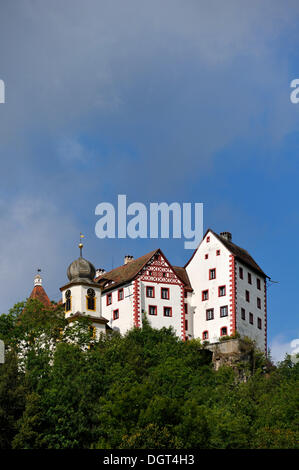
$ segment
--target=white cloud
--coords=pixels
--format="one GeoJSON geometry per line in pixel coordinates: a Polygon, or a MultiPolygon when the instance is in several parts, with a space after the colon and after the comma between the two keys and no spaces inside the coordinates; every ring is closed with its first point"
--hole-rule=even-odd
{"type": "Polygon", "coordinates": [[[276,362],[284,360],[286,354],[292,355],[298,353],[299,351],[299,338],[296,338],[290,341],[287,341],[285,336],[282,334],[274,337],[271,342],[270,347],[272,359],[276,362]]]}

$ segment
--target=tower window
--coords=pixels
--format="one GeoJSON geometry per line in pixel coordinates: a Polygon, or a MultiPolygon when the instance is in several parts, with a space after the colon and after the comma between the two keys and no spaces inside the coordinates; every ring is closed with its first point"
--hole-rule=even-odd
{"type": "Polygon", "coordinates": [[[243,268],[241,267],[239,267],[239,275],[240,279],[243,279],[243,268]]]}
{"type": "Polygon", "coordinates": [[[259,278],[257,278],[257,289],[260,290],[261,290],[261,282],[259,278]]]}
{"type": "Polygon", "coordinates": [[[96,309],[96,302],[95,293],[94,289],[90,288],[87,291],[87,297],[86,295],[87,305],[87,309],[90,310],[95,311],[96,309]]]}
{"type": "Polygon", "coordinates": [[[122,288],[118,290],[118,301],[120,301],[124,299],[124,289],[122,288]]]}
{"type": "Polygon", "coordinates": [[[110,293],[106,295],[106,302],[107,306],[112,304],[112,293],[110,293]]]}
{"type": "Polygon", "coordinates": [[[260,310],[261,308],[261,299],[257,297],[257,306],[260,310]]]}
{"type": "Polygon", "coordinates": [[[65,311],[67,312],[71,310],[71,291],[69,290],[67,290],[65,294],[66,299],[65,306],[65,311]]]}
{"type": "Polygon", "coordinates": [[[220,254],[220,250],[216,250],[216,256],[219,256],[220,254]]]}
{"type": "Polygon", "coordinates": [[[252,284],[252,280],[251,273],[248,272],[248,283],[251,284],[252,284]]]}
{"type": "Polygon", "coordinates": [[[249,323],[253,325],[253,314],[251,313],[249,313],[249,323]]]}
{"type": "Polygon", "coordinates": [[[248,290],[246,290],[245,295],[247,303],[248,302],[250,301],[250,294],[248,290]]]}
{"type": "Polygon", "coordinates": [[[262,322],[261,318],[257,318],[257,325],[259,329],[262,329],[262,322]]]}

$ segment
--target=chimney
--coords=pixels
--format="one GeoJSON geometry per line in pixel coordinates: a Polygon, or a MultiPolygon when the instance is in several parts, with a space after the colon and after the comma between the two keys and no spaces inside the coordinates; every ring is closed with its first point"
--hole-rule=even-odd
{"type": "Polygon", "coordinates": [[[96,277],[100,276],[106,272],[105,269],[101,268],[97,268],[99,269],[96,269],[96,277]]]}
{"type": "Polygon", "coordinates": [[[134,258],[132,255],[126,255],[124,258],[124,265],[125,265],[132,261],[134,258]]]}
{"type": "Polygon", "coordinates": [[[220,235],[222,237],[228,241],[232,241],[232,234],[229,232],[221,232],[220,235]]]}

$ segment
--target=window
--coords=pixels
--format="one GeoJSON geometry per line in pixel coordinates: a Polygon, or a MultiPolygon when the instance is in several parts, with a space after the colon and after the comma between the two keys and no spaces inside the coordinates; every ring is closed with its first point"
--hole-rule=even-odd
{"type": "Polygon", "coordinates": [[[261,300],[258,296],[257,298],[257,306],[260,310],[261,308],[261,300]]]}
{"type": "Polygon", "coordinates": [[[170,297],[169,290],[169,288],[161,288],[161,298],[163,299],[167,299],[167,301],[170,297]]]}
{"type": "Polygon", "coordinates": [[[214,319],[214,309],[207,309],[206,312],[206,320],[210,320],[214,319]]]}
{"type": "Polygon", "coordinates": [[[249,313],[249,323],[252,324],[253,324],[253,314],[251,313],[249,313]]]}
{"type": "Polygon", "coordinates": [[[149,276],[152,276],[152,271],[149,271],[149,276]]]}
{"type": "Polygon", "coordinates": [[[110,293],[106,295],[106,303],[107,305],[111,305],[112,303],[112,293],[110,293]]]}
{"type": "Polygon", "coordinates": [[[184,313],[187,314],[188,314],[188,304],[186,303],[184,303],[184,313]]]}
{"type": "Polygon", "coordinates": [[[157,306],[149,305],[149,315],[157,315],[157,306]]]}
{"type": "Polygon", "coordinates": [[[245,297],[247,302],[250,302],[250,295],[248,290],[246,290],[245,293],[245,297]]]}
{"type": "Polygon", "coordinates": [[[209,336],[208,331],[204,331],[202,334],[202,338],[203,340],[207,340],[209,336]]]}
{"type": "Polygon", "coordinates": [[[220,254],[220,250],[216,250],[216,256],[219,256],[220,254]]]}
{"type": "Polygon", "coordinates": [[[262,329],[262,322],[261,318],[257,318],[257,325],[259,329],[262,329]]]}
{"type": "Polygon", "coordinates": [[[153,298],[155,297],[155,291],[154,287],[150,286],[147,286],[146,289],[146,297],[153,298]]]}
{"type": "Polygon", "coordinates": [[[219,298],[221,296],[225,296],[226,294],[226,286],[219,286],[218,290],[218,294],[219,298]]]}
{"type": "Polygon", "coordinates": [[[113,320],[117,320],[119,317],[119,311],[120,310],[116,309],[114,310],[113,311],[113,320]]]}
{"type": "Polygon", "coordinates": [[[227,327],[222,327],[220,331],[220,336],[226,336],[227,334],[227,327]]]}
{"type": "Polygon", "coordinates": [[[90,288],[89,287],[87,291],[86,302],[86,306],[88,310],[96,311],[96,302],[95,293],[94,289],[90,288]]]}
{"type": "Polygon", "coordinates": [[[166,273],[164,271],[162,274],[163,277],[166,277],[166,273]]]}
{"type": "Polygon", "coordinates": [[[245,309],[243,308],[241,308],[241,317],[244,321],[246,319],[245,316],[245,309]]]}
{"type": "Polygon", "coordinates": [[[208,290],[204,290],[203,292],[202,290],[202,301],[208,300],[209,296],[209,292],[208,290]]]}
{"type": "Polygon", "coordinates": [[[220,317],[224,317],[228,316],[228,306],[224,306],[220,307],[220,317]]]}
{"type": "Polygon", "coordinates": [[[251,284],[252,284],[252,280],[251,273],[248,272],[248,283],[251,284]]]}
{"type": "Polygon", "coordinates": [[[118,290],[118,301],[120,301],[124,299],[124,289],[122,288],[118,290]]]}
{"type": "Polygon", "coordinates": [[[217,279],[216,278],[216,268],[212,268],[214,269],[210,269],[209,272],[209,280],[217,279]]]}
{"type": "Polygon", "coordinates": [[[168,317],[172,317],[172,308],[170,307],[164,307],[164,316],[168,317]]]}
{"type": "Polygon", "coordinates": [[[188,330],[188,320],[185,320],[185,330],[188,330]]]}
{"type": "Polygon", "coordinates": [[[67,312],[71,310],[71,291],[69,290],[67,290],[65,294],[66,299],[65,306],[65,311],[67,312]]]}
{"type": "Polygon", "coordinates": [[[208,244],[209,241],[210,243],[210,236],[208,236],[206,240],[208,244]]]}
{"type": "Polygon", "coordinates": [[[95,339],[96,335],[96,327],[92,326],[89,326],[89,330],[92,338],[95,339]]]}
{"type": "Polygon", "coordinates": [[[257,278],[257,289],[260,290],[261,290],[261,282],[259,278],[257,278]]]}
{"type": "Polygon", "coordinates": [[[239,267],[239,275],[240,279],[243,279],[243,268],[241,267],[239,267]]]}
{"type": "Polygon", "coordinates": [[[205,259],[208,259],[208,254],[205,254],[205,259]]]}
{"type": "Polygon", "coordinates": [[[184,290],[184,298],[187,298],[187,294],[188,295],[186,290],[184,290]]]}

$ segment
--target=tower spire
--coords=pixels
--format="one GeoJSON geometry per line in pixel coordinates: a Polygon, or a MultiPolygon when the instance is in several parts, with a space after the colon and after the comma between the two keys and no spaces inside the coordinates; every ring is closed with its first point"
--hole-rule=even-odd
{"type": "Polygon", "coordinates": [[[82,258],[82,252],[83,244],[81,240],[83,240],[81,239],[85,237],[84,236],[81,232],[80,234],[80,241],[78,246],[80,250],[80,258],[82,258]]]}
{"type": "Polygon", "coordinates": [[[41,270],[39,267],[37,270],[37,273],[34,278],[34,286],[42,286],[42,278],[40,272],[41,274],[41,270]]]}

